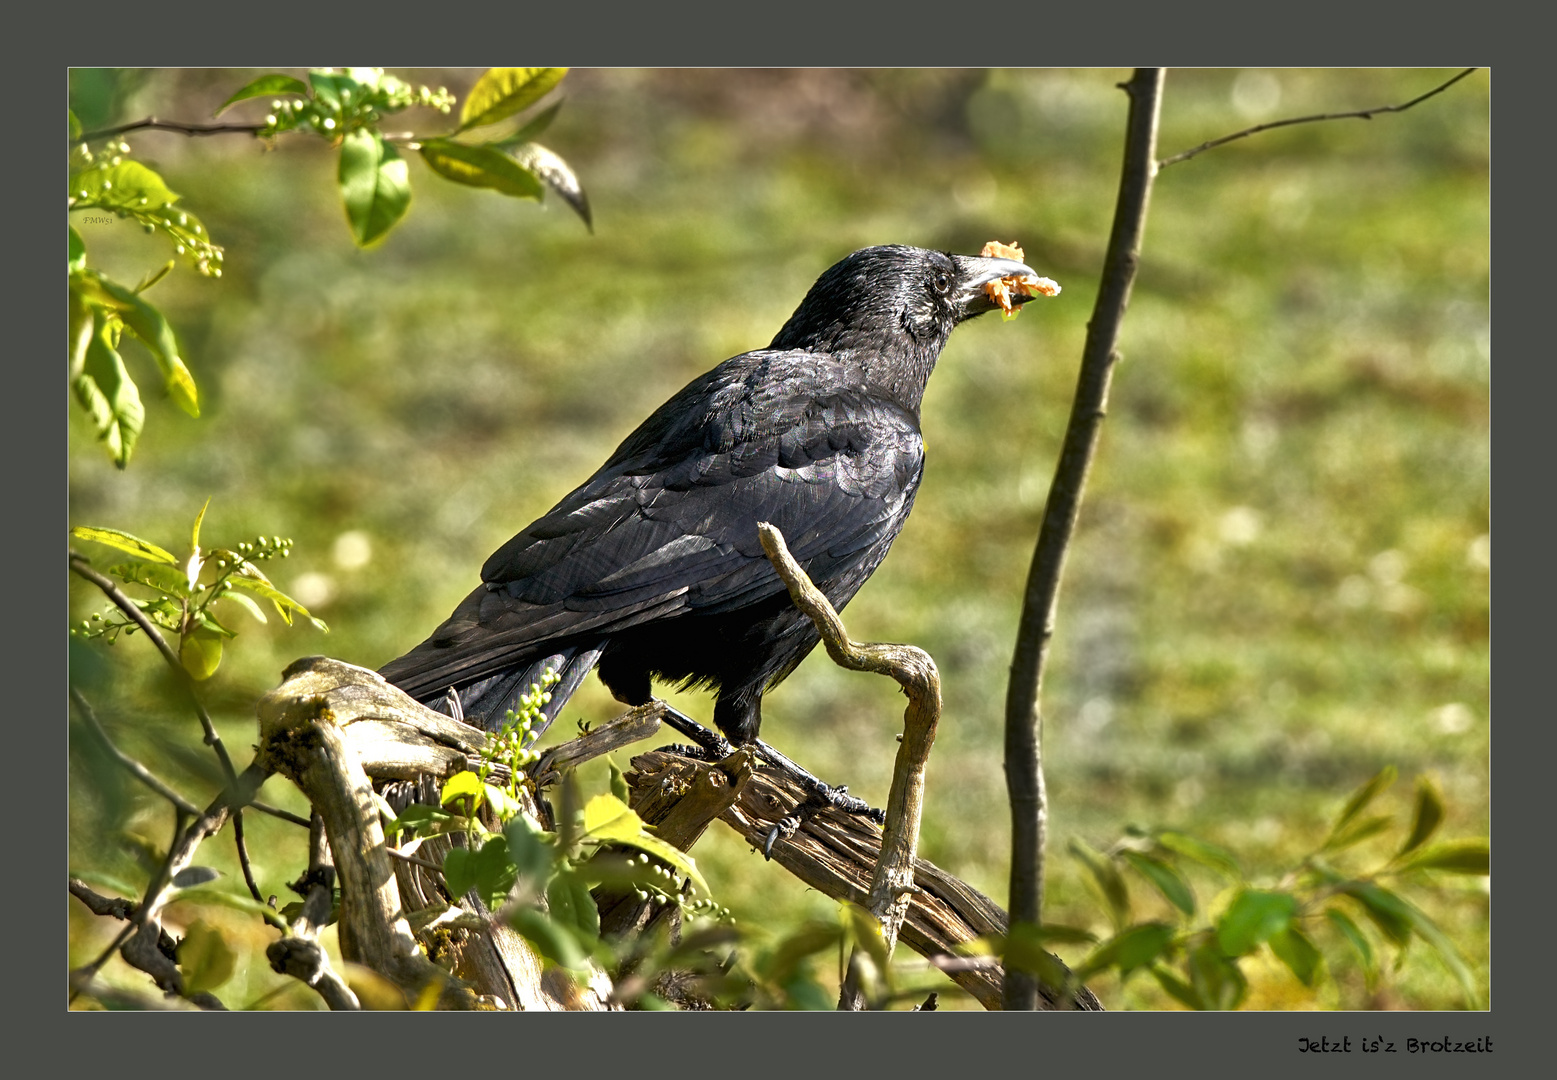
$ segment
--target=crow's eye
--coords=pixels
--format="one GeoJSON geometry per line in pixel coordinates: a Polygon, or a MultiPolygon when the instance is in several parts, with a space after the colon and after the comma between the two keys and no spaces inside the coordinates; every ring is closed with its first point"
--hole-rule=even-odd
{"type": "Polygon", "coordinates": [[[944,271],[937,271],[932,282],[937,293],[945,295],[948,291],[950,286],[950,278],[948,273],[944,271]]]}

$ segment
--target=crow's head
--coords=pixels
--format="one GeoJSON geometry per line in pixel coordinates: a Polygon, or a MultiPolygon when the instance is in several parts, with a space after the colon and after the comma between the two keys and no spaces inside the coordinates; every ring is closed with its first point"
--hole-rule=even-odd
{"type": "MultiPolygon", "coordinates": [[[[925,351],[938,354],[955,325],[997,307],[983,287],[1004,277],[1036,274],[1029,266],[1012,259],[966,256],[897,245],[862,248],[835,264],[820,277],[770,345],[775,349],[925,351]]],[[[1012,304],[1024,303],[1029,296],[1012,295],[1012,304]]]]}

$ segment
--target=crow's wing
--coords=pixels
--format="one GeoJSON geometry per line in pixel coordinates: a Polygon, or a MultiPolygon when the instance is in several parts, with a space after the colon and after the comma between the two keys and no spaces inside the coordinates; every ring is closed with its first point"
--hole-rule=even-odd
{"type": "Polygon", "coordinates": [[[847,601],[878,564],[907,516],[920,478],[924,450],[917,421],[911,410],[850,384],[836,363],[811,354],[760,352],[738,357],[695,381],[643,423],[596,475],[494,553],[482,569],[483,582],[427,642],[384,669],[384,675],[413,694],[471,680],[553,650],[560,642],[596,640],[658,618],[734,611],[780,593],[784,587],[761,550],[755,523],[768,520],[783,532],[792,553],[837,605],[847,601]]]}

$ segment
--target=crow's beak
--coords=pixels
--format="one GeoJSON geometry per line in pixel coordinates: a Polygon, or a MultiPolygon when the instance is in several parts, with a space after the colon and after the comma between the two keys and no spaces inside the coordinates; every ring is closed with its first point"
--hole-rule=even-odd
{"type": "MultiPolygon", "coordinates": [[[[1037,272],[1022,262],[1012,259],[993,257],[976,257],[957,255],[954,259],[959,269],[959,284],[954,301],[965,319],[999,308],[985,290],[985,285],[1003,278],[1018,276],[1037,276],[1037,272]]],[[[1012,305],[1019,305],[1034,298],[1014,290],[1010,296],[1012,305]]]]}

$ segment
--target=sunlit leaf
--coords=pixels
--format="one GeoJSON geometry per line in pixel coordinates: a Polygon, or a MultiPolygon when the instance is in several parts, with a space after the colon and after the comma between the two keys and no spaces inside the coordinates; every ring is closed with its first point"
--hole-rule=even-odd
{"type": "Polygon", "coordinates": [[[308,86],[296,78],[281,74],[268,74],[255,79],[229,97],[216,111],[212,116],[218,116],[235,103],[258,97],[272,97],[283,94],[308,95],[308,86]]]}
{"type": "Polygon", "coordinates": [[[82,135],[82,127],[76,115],[73,111],[68,109],[68,128],[70,141],[73,142],[82,135]]]}
{"type": "Polygon", "coordinates": [[[586,804],[584,812],[584,839],[615,842],[634,847],[654,855],[689,877],[704,896],[710,895],[710,890],[691,856],[648,832],[641,818],[615,795],[603,794],[594,797],[586,804]]]}
{"type": "Polygon", "coordinates": [[[181,197],[169,189],[160,174],[138,161],[124,160],[117,164],[103,164],[72,175],[70,179],[70,194],[78,206],[94,206],[112,210],[119,209],[130,211],[159,208],[177,201],[181,197]]]}
{"type": "Polygon", "coordinates": [[[1066,940],[1075,943],[1095,943],[1096,937],[1083,931],[1073,931],[1066,928],[1044,926],[1035,928],[1029,923],[1019,921],[1011,926],[999,951],[1003,964],[1008,968],[1032,973],[1052,987],[1063,987],[1069,976],[1062,964],[1045,947],[1052,942],[1066,940]]]}
{"type": "Polygon", "coordinates": [[[1417,848],[1432,836],[1443,820],[1445,811],[1442,797],[1429,779],[1424,776],[1417,779],[1416,796],[1410,833],[1398,852],[1402,855],[1417,848]]]}
{"type": "Polygon", "coordinates": [[[609,755],[606,760],[610,773],[610,789],[612,794],[625,804],[630,800],[630,789],[624,773],[609,755]]]}
{"type": "Polygon", "coordinates": [[[559,156],[547,148],[534,143],[526,143],[514,147],[510,152],[519,164],[539,178],[570,206],[592,232],[592,216],[587,195],[572,168],[559,156]]]}
{"type": "Polygon", "coordinates": [[[1196,906],[1193,891],[1183,877],[1168,864],[1138,852],[1127,850],[1121,853],[1124,860],[1145,877],[1177,908],[1187,915],[1193,915],[1196,906]]]}
{"type": "Polygon", "coordinates": [[[428,139],[421,144],[420,152],[429,167],[446,178],[469,186],[489,188],[511,196],[540,200],[543,194],[541,182],[536,176],[507,155],[491,147],[466,145],[443,139],[428,139]]]}
{"type": "Polygon", "coordinates": [[[89,300],[112,309],[129,329],[146,345],[162,372],[167,389],[180,408],[192,417],[199,417],[198,395],[193,379],[179,355],[177,344],[170,325],[160,311],[135,292],[91,270],[84,270],[71,275],[72,287],[80,290],[89,300]]]}
{"type": "Polygon", "coordinates": [[[126,467],[144,424],[144,408],[136,385],[129,375],[122,358],[113,345],[106,318],[99,312],[94,317],[92,331],[87,342],[81,369],[72,381],[74,395],[91,420],[115,465],[121,469],[126,467]]]}
{"type": "Polygon", "coordinates": [[[106,569],[109,574],[125,582],[147,585],[171,596],[184,598],[190,595],[186,577],[181,569],[157,561],[138,560],[130,562],[113,564],[106,569]]]}
{"type": "Polygon", "coordinates": [[[202,628],[182,636],[179,653],[180,663],[192,678],[197,681],[209,679],[219,667],[223,650],[223,636],[202,628]]]}
{"type": "Polygon", "coordinates": [[[1288,927],[1297,909],[1296,899],[1289,893],[1247,889],[1239,893],[1217,924],[1217,941],[1224,954],[1235,957],[1245,955],[1275,934],[1288,927]]]}
{"type": "Polygon", "coordinates": [[[76,526],[71,531],[71,535],[75,538],[104,544],[139,557],[176,566],[178,562],[177,558],[165,550],[150,542],[123,531],[101,527],[76,526]]]}
{"type": "Polygon", "coordinates": [[[146,277],[133,290],[138,294],[144,293],[168,275],[176,266],[176,260],[169,260],[160,267],[148,273],[146,277]]]}
{"type": "Polygon", "coordinates": [[[453,848],[445,854],[442,869],[445,882],[451,894],[456,897],[462,896],[475,886],[476,878],[475,854],[467,848],[453,848]]]}
{"type": "Polygon", "coordinates": [[[1324,846],[1326,850],[1333,852],[1346,849],[1387,830],[1394,824],[1394,818],[1389,815],[1376,815],[1353,820],[1345,828],[1334,833],[1328,838],[1324,846]]]}
{"type": "Polygon", "coordinates": [[[567,73],[568,68],[493,68],[484,73],[467,96],[461,108],[460,130],[495,123],[516,113],[537,101],[557,85],[567,73]]]}
{"type": "Polygon", "coordinates": [[[295,611],[307,618],[322,631],[328,632],[328,627],[323,621],[311,615],[302,605],[260,578],[241,573],[226,578],[233,586],[244,589],[270,601],[287,625],[291,625],[291,613],[295,611]]]}
{"type": "Polygon", "coordinates": [[[237,954],[216,928],[202,920],[197,920],[187,931],[177,950],[178,962],[183,976],[184,990],[187,994],[212,991],[224,983],[235,973],[237,954]]]}
{"type": "Polygon", "coordinates": [[[887,970],[889,958],[880,923],[869,911],[848,901],[840,903],[840,921],[847,935],[848,943],[858,947],[870,957],[879,971],[887,970]]]}
{"type": "Polygon", "coordinates": [[[68,227],[68,252],[69,256],[68,267],[69,271],[73,272],[85,268],[85,249],[84,242],[72,225],[68,227]]]}
{"type": "Polygon", "coordinates": [[[471,800],[472,809],[477,808],[481,805],[485,794],[485,784],[475,772],[466,770],[459,772],[445,781],[439,804],[444,806],[466,797],[471,800]]]}
{"type": "Polygon", "coordinates": [[[411,196],[407,166],[393,146],[387,143],[376,130],[359,129],[346,134],[341,141],[338,181],[353,238],[359,246],[366,247],[381,239],[405,215],[411,196]]]}
{"type": "Polygon", "coordinates": [[[542,890],[551,877],[557,858],[557,850],[554,844],[545,839],[548,835],[526,816],[521,814],[508,821],[503,830],[509,845],[510,859],[516,866],[520,878],[532,883],[537,890],[542,890]]]}
{"type": "Polygon", "coordinates": [[[262,624],[266,623],[267,619],[263,611],[255,601],[243,593],[229,591],[223,594],[222,600],[236,603],[243,608],[253,617],[262,624]]]}

